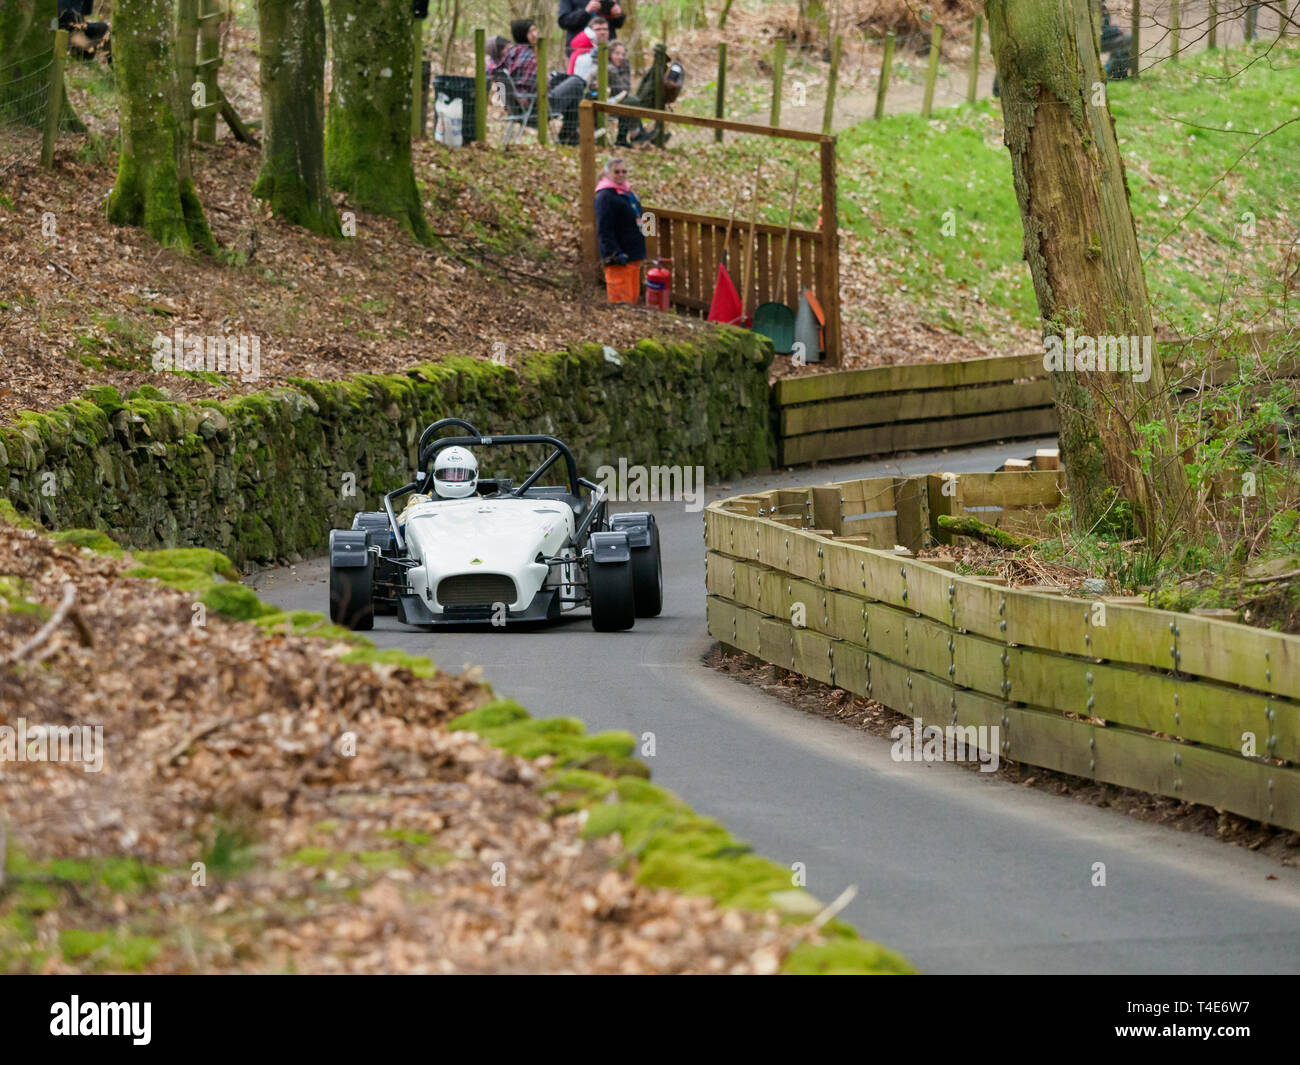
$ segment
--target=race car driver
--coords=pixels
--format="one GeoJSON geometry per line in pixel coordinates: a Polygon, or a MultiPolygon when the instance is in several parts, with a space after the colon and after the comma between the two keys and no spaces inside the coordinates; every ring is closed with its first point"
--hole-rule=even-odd
{"type": "MultiPolygon", "coordinates": [[[[457,499],[468,498],[476,494],[478,481],[478,463],[472,452],[460,446],[454,446],[439,453],[434,469],[433,489],[439,499],[457,499]]],[[[408,497],[405,505],[398,517],[398,527],[404,531],[408,513],[413,506],[434,501],[435,496],[423,493],[414,493],[408,497]]]]}

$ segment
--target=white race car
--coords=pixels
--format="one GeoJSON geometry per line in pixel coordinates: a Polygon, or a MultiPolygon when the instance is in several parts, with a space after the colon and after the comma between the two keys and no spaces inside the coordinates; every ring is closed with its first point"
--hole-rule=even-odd
{"type": "Polygon", "coordinates": [[[662,571],[658,530],[652,513],[608,514],[605,489],[579,476],[573,454],[561,440],[545,435],[484,436],[469,422],[447,417],[427,427],[419,441],[416,480],[384,496],[384,511],[357,513],[350,530],[330,531],[330,619],[356,630],[371,630],[375,613],[391,614],[411,626],[478,623],[498,625],[558,619],[566,611],[589,606],[594,629],[607,632],[632,628],[636,617],[656,617],[662,609],[662,571]],[[516,488],[509,479],[478,479],[476,461],[467,448],[517,447],[536,444],[551,449],[548,457],[516,488]],[[538,482],[561,460],[566,484],[545,486],[538,482]],[[437,438],[441,429],[455,426],[469,435],[437,438]],[[400,515],[393,504],[401,497],[409,497],[400,515]]]}

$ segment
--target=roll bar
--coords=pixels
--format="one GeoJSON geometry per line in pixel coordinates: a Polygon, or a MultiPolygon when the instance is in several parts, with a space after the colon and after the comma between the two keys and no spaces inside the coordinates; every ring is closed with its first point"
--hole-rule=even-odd
{"type": "MultiPolygon", "coordinates": [[[[419,440],[417,480],[384,495],[384,505],[398,548],[404,551],[405,545],[393,507],[393,500],[409,492],[424,490],[432,478],[431,464],[439,452],[453,446],[471,447],[533,445],[539,444],[551,447],[553,451],[513,493],[519,497],[559,460],[563,458],[570,494],[580,498],[582,487],[603,496],[598,486],[578,475],[576,461],[569,447],[557,438],[541,434],[528,434],[485,436],[472,424],[462,419],[449,417],[430,424],[422,433],[419,440]],[[440,430],[454,426],[473,435],[434,438],[440,430]]],[[[596,499],[578,530],[585,531],[600,501],[596,499]]]]}

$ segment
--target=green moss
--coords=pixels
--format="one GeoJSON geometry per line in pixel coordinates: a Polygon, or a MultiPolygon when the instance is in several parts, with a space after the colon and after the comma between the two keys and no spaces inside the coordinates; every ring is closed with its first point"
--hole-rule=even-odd
{"type": "Polygon", "coordinates": [[[101,530],[89,529],[69,529],[51,534],[51,538],[56,542],[84,548],[115,557],[123,557],[124,551],[114,540],[101,530]]]}
{"type": "Polygon", "coordinates": [[[228,557],[222,553],[206,548],[187,547],[152,550],[136,550],[131,553],[138,564],[149,566],[193,570],[209,576],[219,575],[232,582],[239,581],[239,573],[228,557]]]}
{"type": "Polygon", "coordinates": [[[587,770],[579,769],[561,769],[550,774],[542,788],[543,793],[557,792],[577,795],[596,800],[602,799],[615,790],[616,783],[607,776],[587,770]]]}
{"type": "Polygon", "coordinates": [[[160,941],[152,937],[134,936],[122,936],[112,930],[65,929],[59,932],[60,951],[67,962],[91,962],[95,970],[114,970],[141,971],[159,955],[161,948],[160,941]]]}
{"type": "Polygon", "coordinates": [[[869,974],[910,975],[917,973],[901,956],[878,944],[856,938],[838,938],[828,943],[817,945],[806,942],[800,944],[788,954],[781,969],[782,973],[789,975],[846,975],[869,974]]]}
{"type": "Polygon", "coordinates": [[[247,621],[276,612],[276,608],[263,604],[251,589],[239,584],[224,583],[211,585],[203,594],[201,600],[208,608],[222,615],[236,620],[247,621]]]}
{"type": "Polygon", "coordinates": [[[92,386],[84,392],[85,399],[102,409],[106,415],[111,416],[123,407],[123,400],[118,390],[110,385],[92,386]]]}
{"type": "Polygon", "coordinates": [[[125,572],[123,577],[151,580],[156,580],[170,587],[186,592],[205,593],[214,587],[214,583],[210,577],[196,570],[156,566],[135,566],[125,572]]]}
{"type": "Polygon", "coordinates": [[[166,393],[154,386],[145,384],[140,386],[128,393],[127,400],[139,399],[148,400],[163,400],[167,399],[166,393]]]}
{"type": "Polygon", "coordinates": [[[482,733],[486,730],[500,727],[528,719],[530,714],[514,700],[496,700],[452,720],[447,727],[451,730],[467,730],[482,733]]]}
{"type": "Polygon", "coordinates": [[[51,613],[50,609],[40,603],[27,599],[24,583],[20,578],[14,577],[0,576],[0,609],[13,613],[32,614],[43,620],[47,620],[51,613]]]}
{"type": "Polygon", "coordinates": [[[414,676],[427,678],[435,676],[437,670],[433,663],[424,657],[411,655],[400,649],[379,650],[371,646],[359,646],[340,657],[339,661],[347,663],[362,663],[374,666],[409,670],[414,676]]]}
{"type": "Polygon", "coordinates": [[[25,529],[30,529],[35,527],[33,522],[21,516],[9,499],[0,497],[0,523],[11,525],[25,529]]]}
{"type": "Polygon", "coordinates": [[[432,837],[426,833],[405,829],[390,829],[379,832],[381,837],[395,840],[401,843],[413,846],[428,846],[432,841],[432,837]]]}

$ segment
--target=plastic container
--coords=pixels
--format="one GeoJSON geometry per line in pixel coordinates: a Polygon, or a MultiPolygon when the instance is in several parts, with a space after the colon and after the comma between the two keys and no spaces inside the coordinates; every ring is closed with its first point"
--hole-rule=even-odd
{"type": "MultiPolygon", "coordinates": [[[[448,101],[461,100],[462,136],[462,143],[467,144],[475,141],[476,111],[475,80],[473,77],[441,74],[433,77],[433,93],[436,101],[440,101],[445,97],[448,101]]],[[[438,108],[435,103],[435,115],[438,108]]]]}

